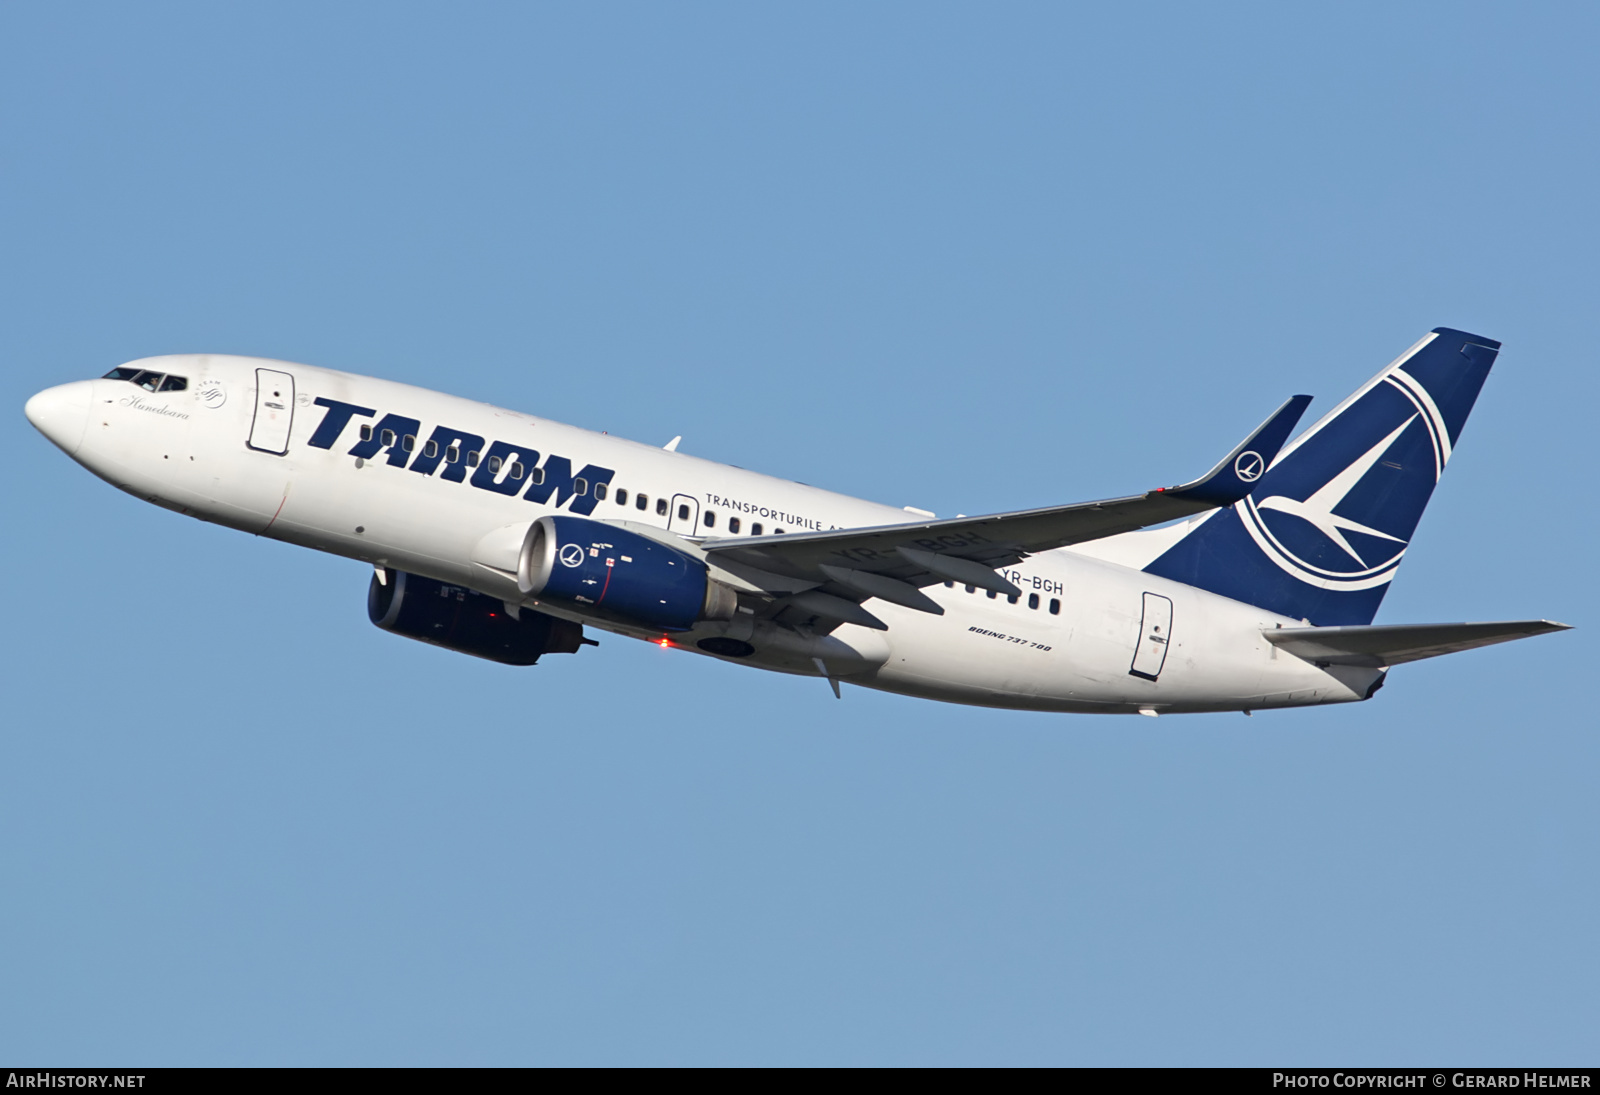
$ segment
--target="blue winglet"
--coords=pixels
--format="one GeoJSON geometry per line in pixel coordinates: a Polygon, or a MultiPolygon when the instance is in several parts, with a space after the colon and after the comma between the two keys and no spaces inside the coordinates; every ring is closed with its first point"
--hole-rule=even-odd
{"type": "Polygon", "coordinates": [[[1308,394],[1292,396],[1259,427],[1206,475],[1188,484],[1164,489],[1162,493],[1203,502],[1220,507],[1230,506],[1248,496],[1272,463],[1312,399],[1308,394]]]}

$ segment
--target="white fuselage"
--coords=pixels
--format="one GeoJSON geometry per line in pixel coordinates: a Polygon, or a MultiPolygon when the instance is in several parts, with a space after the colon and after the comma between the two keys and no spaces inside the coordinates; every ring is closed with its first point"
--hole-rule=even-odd
{"type": "MultiPolygon", "coordinates": [[[[150,393],[122,380],[95,380],[51,390],[62,404],[88,404],[80,439],[71,423],[45,431],[78,462],[121,489],[167,508],[244,531],[460,585],[619,634],[660,642],[663,633],[592,618],[567,606],[524,599],[492,581],[473,556],[495,532],[574,505],[579,499],[554,492],[545,503],[443,477],[444,463],[427,475],[388,461],[384,453],[365,459],[351,456],[362,425],[375,426],[388,414],[416,420],[419,451],[439,425],[511,446],[530,471],[553,456],[566,458],[575,477],[586,465],[611,472],[604,501],[587,496],[591,519],[633,523],[695,541],[781,531],[786,533],[904,523],[904,511],[682,454],[399,383],[295,364],[219,355],[178,355],[134,364],[186,377],[186,391],[150,393]],[[263,368],[293,377],[293,395],[277,428],[287,430],[283,455],[248,446],[258,413],[257,376],[263,368]],[[327,448],[309,443],[330,412],[318,399],[370,408],[375,414],[350,418],[327,448]]],[[[946,610],[941,617],[874,600],[869,609],[889,626],[883,633],[846,623],[827,635],[806,635],[763,620],[708,622],[669,641],[697,653],[696,639],[727,634],[751,641],[758,653],[736,661],[782,671],[830,676],[867,687],[952,702],[1034,710],[1123,713],[1235,710],[1353,701],[1370,696],[1382,670],[1310,664],[1267,643],[1262,630],[1302,623],[1071,548],[1037,554],[1002,573],[1024,591],[1018,601],[942,583],[923,590],[946,610]],[[1153,649],[1147,610],[1164,617],[1163,597],[1171,612],[1153,649]],[[1154,674],[1134,675],[1135,659],[1157,657],[1154,674]]]]}

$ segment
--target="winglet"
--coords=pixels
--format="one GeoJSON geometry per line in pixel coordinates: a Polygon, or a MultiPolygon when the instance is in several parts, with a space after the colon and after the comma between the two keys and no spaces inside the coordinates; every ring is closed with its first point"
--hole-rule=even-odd
{"type": "Polygon", "coordinates": [[[1159,493],[1189,499],[1219,507],[1230,506],[1248,496],[1256,483],[1270,466],[1312,399],[1310,395],[1296,395],[1284,403],[1264,423],[1203,477],[1181,486],[1161,489],[1159,493]]]}

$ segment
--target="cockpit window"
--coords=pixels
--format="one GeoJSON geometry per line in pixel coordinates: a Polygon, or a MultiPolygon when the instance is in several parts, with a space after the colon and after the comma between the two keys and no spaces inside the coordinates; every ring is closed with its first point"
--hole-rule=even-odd
{"type": "Polygon", "coordinates": [[[106,374],[104,379],[128,381],[150,392],[168,392],[183,391],[187,389],[187,379],[179,376],[162,374],[158,372],[133,368],[124,366],[115,368],[106,374]]]}

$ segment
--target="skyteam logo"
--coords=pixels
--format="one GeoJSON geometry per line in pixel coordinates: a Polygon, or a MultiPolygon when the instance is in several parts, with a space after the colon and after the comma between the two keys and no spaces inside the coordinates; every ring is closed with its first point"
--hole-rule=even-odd
{"type": "Polygon", "coordinates": [[[1427,390],[1402,368],[1396,366],[1324,423],[1306,434],[1279,459],[1257,492],[1234,507],[1245,529],[1264,554],[1280,569],[1308,585],[1327,590],[1358,591],[1388,584],[1403,559],[1411,532],[1452,453],[1447,423],[1427,390]],[[1342,468],[1322,483],[1329,466],[1342,468]],[[1308,478],[1307,474],[1320,467],[1322,474],[1308,478]]]}

